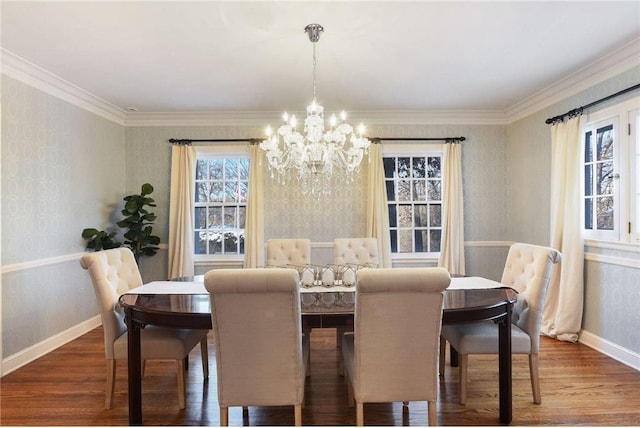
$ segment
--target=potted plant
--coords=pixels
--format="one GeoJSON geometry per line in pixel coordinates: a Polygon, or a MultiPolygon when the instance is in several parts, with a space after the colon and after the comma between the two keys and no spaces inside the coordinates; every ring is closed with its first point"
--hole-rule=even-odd
{"type": "Polygon", "coordinates": [[[82,231],[82,237],[88,240],[86,248],[97,251],[105,249],[116,248],[124,245],[132,250],[137,262],[141,256],[152,256],[156,254],[160,240],[159,236],[152,235],[152,225],[156,218],[155,214],[149,211],[146,207],[156,207],[154,199],[148,196],[155,190],[151,184],[147,183],[142,185],[140,194],[129,195],[123,198],[125,204],[120,213],[126,217],[115,224],[124,231],[124,244],[116,238],[117,233],[98,230],[94,228],[87,228],[82,231]]]}

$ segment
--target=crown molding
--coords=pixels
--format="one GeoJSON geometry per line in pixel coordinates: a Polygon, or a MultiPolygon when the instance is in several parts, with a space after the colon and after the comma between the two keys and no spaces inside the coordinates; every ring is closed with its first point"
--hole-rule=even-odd
{"type": "MultiPolygon", "coordinates": [[[[237,112],[160,112],[156,113],[140,112],[129,112],[124,123],[125,126],[256,126],[263,127],[269,122],[276,123],[280,121],[281,112],[265,111],[241,111],[237,112]]],[[[350,117],[357,117],[359,121],[377,125],[503,125],[507,123],[505,114],[501,111],[465,110],[420,111],[415,110],[401,110],[397,111],[356,111],[350,112],[350,117]]],[[[299,112],[291,112],[297,115],[299,112]]]]}
{"type": "MultiPolygon", "coordinates": [[[[503,111],[497,110],[441,110],[355,111],[350,114],[367,123],[383,126],[388,125],[507,125],[563,100],[607,79],[640,65],[640,37],[627,43],[604,57],[503,111]]],[[[42,68],[0,47],[0,54],[2,73],[72,104],[126,127],[139,126],[264,126],[267,121],[278,122],[281,112],[252,111],[198,112],[128,112],[88,92],[42,68]]]]}
{"type": "Polygon", "coordinates": [[[640,65],[640,37],[634,39],[598,60],[527,98],[505,110],[505,114],[508,123],[512,123],[552,105],[630,69],[640,65]]]}
{"type": "Polygon", "coordinates": [[[2,73],[12,78],[72,104],[123,126],[127,115],[125,111],[42,68],[22,58],[3,48],[0,48],[0,53],[2,73]]]}

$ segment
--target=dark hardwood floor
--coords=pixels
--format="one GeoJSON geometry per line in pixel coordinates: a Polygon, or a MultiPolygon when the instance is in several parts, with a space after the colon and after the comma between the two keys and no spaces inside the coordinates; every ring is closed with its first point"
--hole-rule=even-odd
{"type": "MultiPolygon", "coordinates": [[[[640,373],[583,345],[560,342],[542,337],[540,369],[542,405],[535,405],[532,400],[526,356],[514,356],[513,377],[513,425],[561,425],[624,426],[640,425],[640,373]]],[[[97,328],[36,361],[3,377],[0,386],[0,423],[4,426],[27,425],[128,425],[126,362],[119,363],[113,409],[104,410],[105,363],[101,328],[97,328]]],[[[172,362],[148,362],[143,385],[143,418],[146,425],[218,425],[219,419],[216,388],[214,346],[210,335],[210,380],[203,383],[198,346],[190,355],[190,367],[187,377],[187,409],[178,411],[175,368],[172,362]]],[[[355,410],[348,406],[345,384],[337,369],[338,351],[335,346],[335,330],[314,330],[312,334],[312,371],[306,385],[306,403],[303,413],[303,424],[327,426],[355,424],[355,410]]],[[[497,356],[471,356],[467,403],[464,407],[457,403],[457,372],[447,365],[445,378],[441,380],[437,417],[439,425],[498,425],[498,379],[497,356]]],[[[407,411],[401,403],[365,404],[365,425],[403,425],[422,426],[427,424],[426,402],[411,402],[407,411]]],[[[240,408],[231,408],[229,413],[230,425],[293,425],[293,407],[266,408],[251,407],[244,417],[240,408]]]]}

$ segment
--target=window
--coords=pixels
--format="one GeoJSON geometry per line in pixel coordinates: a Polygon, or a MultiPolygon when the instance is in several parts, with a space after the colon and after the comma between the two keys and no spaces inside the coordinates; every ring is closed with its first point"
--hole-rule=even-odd
{"type": "Polygon", "coordinates": [[[587,239],[628,243],[640,243],[640,234],[637,229],[640,224],[640,136],[637,129],[640,124],[640,112],[637,108],[640,97],[630,100],[589,115],[583,131],[583,228],[587,239]]]}
{"type": "Polygon", "coordinates": [[[195,184],[195,193],[194,254],[202,256],[239,256],[244,254],[245,225],[249,170],[249,159],[246,153],[204,153],[198,152],[197,158],[195,184]]]}
{"type": "Polygon", "coordinates": [[[421,147],[398,147],[392,146],[389,151],[385,151],[383,159],[388,205],[390,229],[391,252],[395,254],[410,254],[439,253],[441,243],[442,223],[441,219],[442,207],[442,149],[438,146],[429,145],[428,148],[421,147]]]}

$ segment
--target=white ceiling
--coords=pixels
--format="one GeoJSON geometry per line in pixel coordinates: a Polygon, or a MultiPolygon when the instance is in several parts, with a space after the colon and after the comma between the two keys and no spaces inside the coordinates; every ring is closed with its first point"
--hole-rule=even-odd
{"type": "Polygon", "coordinates": [[[504,111],[610,54],[621,46],[640,41],[640,1],[554,2],[501,1],[497,2],[375,2],[353,1],[346,2],[146,1],[27,2],[1,0],[1,48],[126,111],[131,106],[142,112],[249,112],[299,110],[312,99],[312,44],[302,30],[309,23],[320,23],[325,29],[317,45],[318,99],[328,112],[343,108],[352,111],[424,111],[465,110],[504,111]]]}

